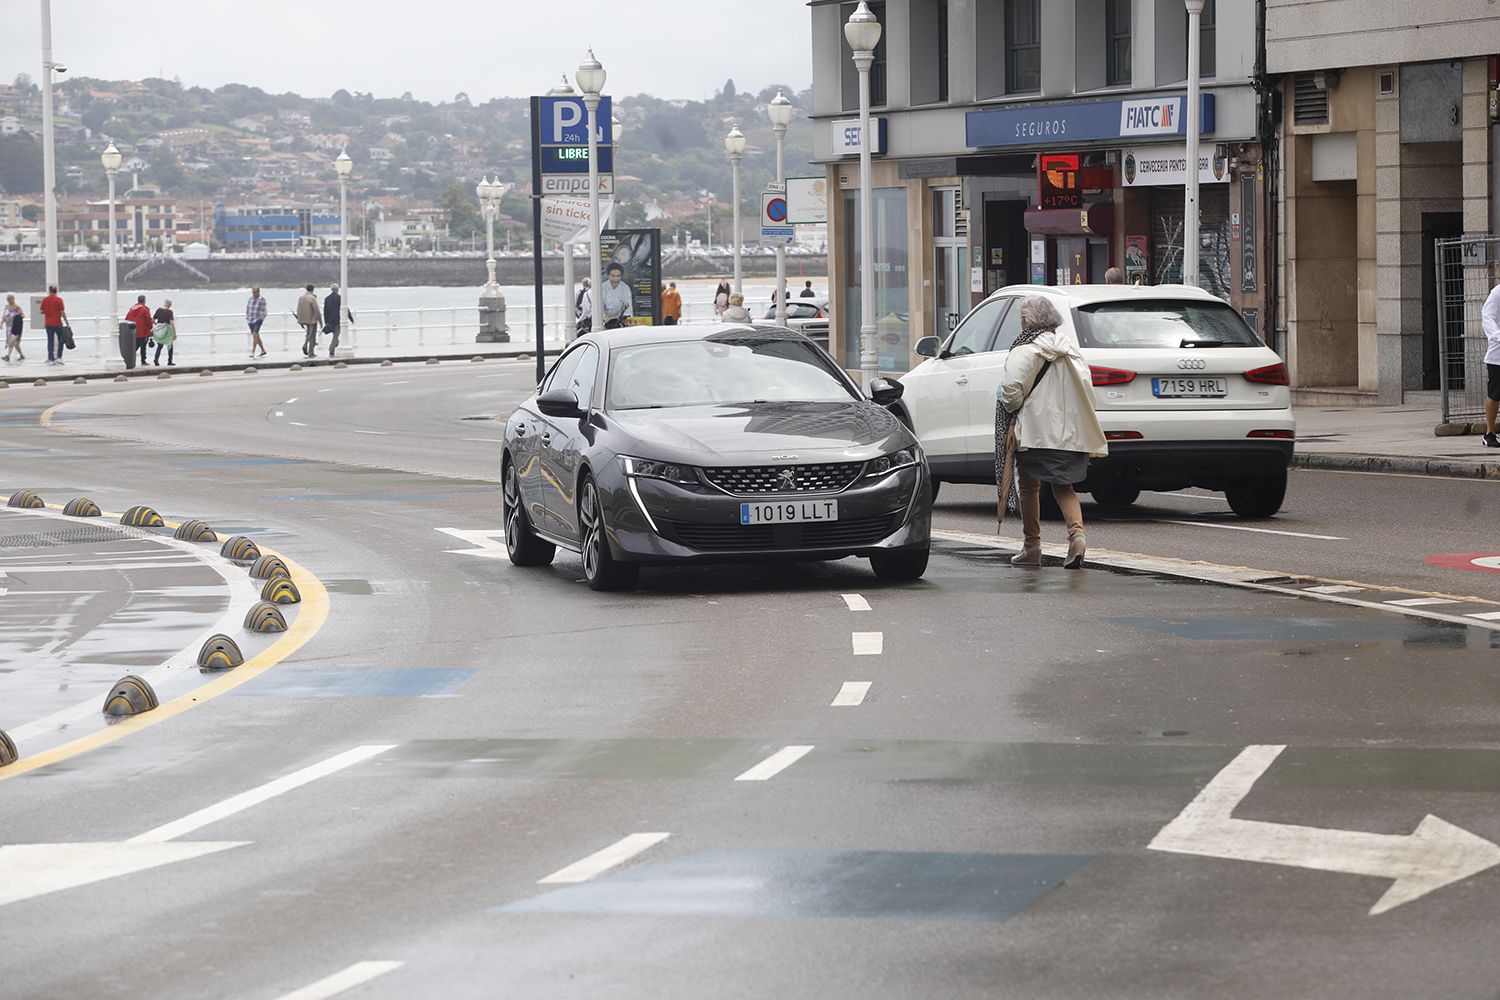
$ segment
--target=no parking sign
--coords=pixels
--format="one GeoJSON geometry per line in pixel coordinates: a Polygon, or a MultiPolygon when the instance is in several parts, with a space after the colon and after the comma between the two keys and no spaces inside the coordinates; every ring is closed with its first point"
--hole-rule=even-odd
{"type": "Polygon", "coordinates": [[[793,226],[788,223],[789,214],[786,196],[781,190],[766,190],[762,195],[761,242],[766,245],[786,245],[793,242],[795,231],[793,226]]]}

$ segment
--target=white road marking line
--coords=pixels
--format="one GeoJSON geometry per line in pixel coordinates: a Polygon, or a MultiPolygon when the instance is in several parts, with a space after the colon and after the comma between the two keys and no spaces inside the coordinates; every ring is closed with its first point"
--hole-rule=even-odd
{"type": "Polygon", "coordinates": [[[1402,607],[1422,607],[1426,606],[1461,603],[1454,600],[1442,598],[1424,597],[1386,601],[1382,603],[1402,607]]]}
{"type": "Polygon", "coordinates": [[[551,874],[539,880],[537,884],[574,884],[587,881],[606,871],[619,865],[666,839],[671,835],[666,832],[632,833],[613,844],[551,874]]]}
{"type": "Polygon", "coordinates": [[[336,388],[332,387],[328,388],[323,388],[318,390],[319,393],[325,393],[329,392],[336,391],[336,388]]]}
{"type": "Polygon", "coordinates": [[[394,748],[395,744],[360,746],[235,796],[130,839],[127,843],[167,842],[185,835],[275,797],[369,759],[394,748]]]}
{"type": "Polygon", "coordinates": [[[866,599],[862,596],[858,594],[844,594],[842,598],[851,612],[863,612],[870,611],[871,607],[866,599]]]}
{"type": "Polygon", "coordinates": [[[290,426],[304,427],[308,426],[306,423],[294,421],[290,421],[290,426]]]}
{"type": "Polygon", "coordinates": [[[25,900],[202,857],[248,845],[247,841],[236,842],[15,844],[0,846],[0,907],[25,900]]]}
{"type": "Polygon", "coordinates": [[[811,745],[794,745],[783,748],[755,766],[736,777],[735,781],[766,781],[799,760],[815,748],[811,745]]]}
{"type": "Polygon", "coordinates": [[[482,375],[476,377],[484,379],[500,378],[507,377],[509,373],[503,374],[498,374],[482,375]]]}
{"type": "Polygon", "coordinates": [[[283,405],[289,405],[297,402],[300,397],[294,397],[284,401],[283,405]]]}
{"type": "Polygon", "coordinates": [[[1163,523],[1221,529],[1228,530],[1269,534],[1318,540],[1349,540],[1341,536],[1330,536],[1310,533],[1296,532],[1210,522],[1173,519],[1141,519],[1145,520],[1154,520],[1158,523],[1163,523]]]}
{"type": "Polygon", "coordinates": [[[284,417],[284,411],[276,410],[273,415],[276,417],[284,417]]]}
{"type": "Polygon", "coordinates": [[[366,961],[354,964],[341,971],[307,986],[282,996],[277,1000],[326,1000],[369,982],[402,966],[401,961],[366,961]]]}
{"type": "Polygon", "coordinates": [[[1353,593],[1363,592],[1365,588],[1355,586],[1339,585],[1324,585],[1304,588],[1307,593],[1328,594],[1353,593]]]}
{"type": "Polygon", "coordinates": [[[829,707],[851,707],[860,705],[863,701],[872,685],[870,681],[848,681],[843,683],[839,692],[831,703],[829,707]]]}
{"type": "Polygon", "coordinates": [[[389,432],[371,430],[361,429],[355,429],[354,432],[357,433],[369,435],[384,436],[388,436],[389,432]]]}
{"type": "Polygon", "coordinates": [[[395,381],[382,382],[382,385],[386,386],[393,385],[408,384],[410,380],[399,380],[395,381]]]}
{"type": "Polygon", "coordinates": [[[883,651],[883,632],[853,632],[852,637],[852,643],[853,655],[880,655],[883,651]]]}
{"type": "Polygon", "coordinates": [[[1490,612],[1471,613],[1466,616],[1485,621],[1500,621],[1500,611],[1490,612]]]}

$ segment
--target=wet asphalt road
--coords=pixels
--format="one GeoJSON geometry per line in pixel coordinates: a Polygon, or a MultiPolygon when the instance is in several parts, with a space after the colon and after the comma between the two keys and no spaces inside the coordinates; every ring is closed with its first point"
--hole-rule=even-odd
{"type": "MultiPolygon", "coordinates": [[[[638,595],[593,595],[566,554],[550,570],[517,571],[478,532],[496,532],[497,422],[528,388],[523,363],[334,371],[8,390],[0,401],[0,489],[33,488],[54,502],[86,494],[111,511],[142,502],[262,538],[312,570],[330,590],[329,620],[291,660],[166,722],[0,785],[1,845],[125,841],[362,746],[369,758],[223,816],[211,812],[173,842],[237,845],[77,888],[0,904],[10,930],[0,970],[10,996],[276,997],[366,961],[403,963],[348,996],[1495,997],[1500,963],[1490,941],[1500,910],[1500,867],[1372,917],[1389,878],[1151,850],[1147,845],[1248,745],[1289,745],[1246,791],[1237,819],[1403,837],[1430,813],[1488,840],[1500,840],[1500,653],[1490,632],[1276,595],[1104,571],[1012,570],[994,549],[944,544],[921,585],[884,588],[856,561],[802,567],[647,571],[638,595]],[[629,836],[669,834],[617,866],[574,883],[540,881],[629,836]],[[871,684],[859,705],[831,706],[848,682],[871,684]]],[[[1297,473],[1287,516],[1257,526],[1342,537],[1342,543],[1153,522],[1093,524],[1095,545],[1369,582],[1497,596],[1491,575],[1448,571],[1429,584],[1415,549],[1482,550],[1487,533],[1469,526],[1404,523],[1414,509],[1493,504],[1493,485],[1297,473]]],[[[1,665],[0,727],[12,729],[42,714],[43,663],[19,656],[1,665]]],[[[991,529],[984,492],[950,489],[939,503],[946,527],[991,529]]],[[[1145,508],[1215,514],[1223,501],[1177,499],[1145,508]]]]}

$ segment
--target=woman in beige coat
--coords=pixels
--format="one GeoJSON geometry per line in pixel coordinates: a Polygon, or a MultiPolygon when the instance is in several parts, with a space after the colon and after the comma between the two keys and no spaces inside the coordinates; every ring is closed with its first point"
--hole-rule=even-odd
{"type": "MultiPolygon", "coordinates": [[[[1004,410],[996,424],[1006,424],[1005,414],[1012,415],[1005,446],[1007,458],[1013,454],[1019,480],[1019,505],[1023,523],[1024,549],[1011,560],[1014,565],[1040,566],[1040,488],[1048,482],[1067,525],[1069,545],[1064,567],[1081,568],[1087,548],[1080,502],[1073,485],[1086,477],[1089,458],[1107,455],[1106,439],[1094,410],[1089,369],[1073,337],[1059,331],[1063,321],[1054,304],[1045,296],[1030,296],[1019,303],[1022,332],[1009,350],[996,404],[1004,410]]],[[[1002,481],[1002,508],[1009,484],[1002,481]]]]}

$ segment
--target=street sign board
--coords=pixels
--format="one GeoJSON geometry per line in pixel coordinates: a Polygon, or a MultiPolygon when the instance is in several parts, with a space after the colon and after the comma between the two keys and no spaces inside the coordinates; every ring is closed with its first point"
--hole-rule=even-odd
{"type": "MultiPolygon", "coordinates": [[[[540,178],[538,193],[542,195],[562,195],[588,197],[590,191],[590,177],[586,174],[543,174],[540,178]]],[[[613,194],[613,180],[611,174],[599,174],[599,190],[601,195],[613,194]]]]}
{"type": "Polygon", "coordinates": [[[788,207],[786,197],[778,191],[767,190],[762,193],[762,227],[780,227],[788,225],[788,207]]]}
{"type": "MultiPolygon", "coordinates": [[[[588,146],[584,145],[578,146],[544,146],[540,148],[541,162],[541,170],[543,174],[587,174],[589,170],[588,146]]],[[[613,173],[612,146],[598,146],[600,173],[613,173]]]]}
{"type": "Polygon", "coordinates": [[[791,226],[770,226],[762,225],[761,230],[761,244],[768,246],[783,246],[793,244],[795,237],[795,228],[791,226]]]}
{"type": "MultiPolygon", "coordinates": [[[[543,146],[588,146],[587,111],[582,97],[541,97],[539,101],[539,111],[536,126],[539,144],[543,146]]],[[[601,96],[596,113],[597,142],[602,145],[612,145],[612,105],[610,96],[601,96]]]]}
{"type": "Polygon", "coordinates": [[[795,225],[810,224],[826,224],[828,220],[828,183],[826,177],[796,177],[786,179],[786,197],[788,208],[787,223],[795,225]]]}

